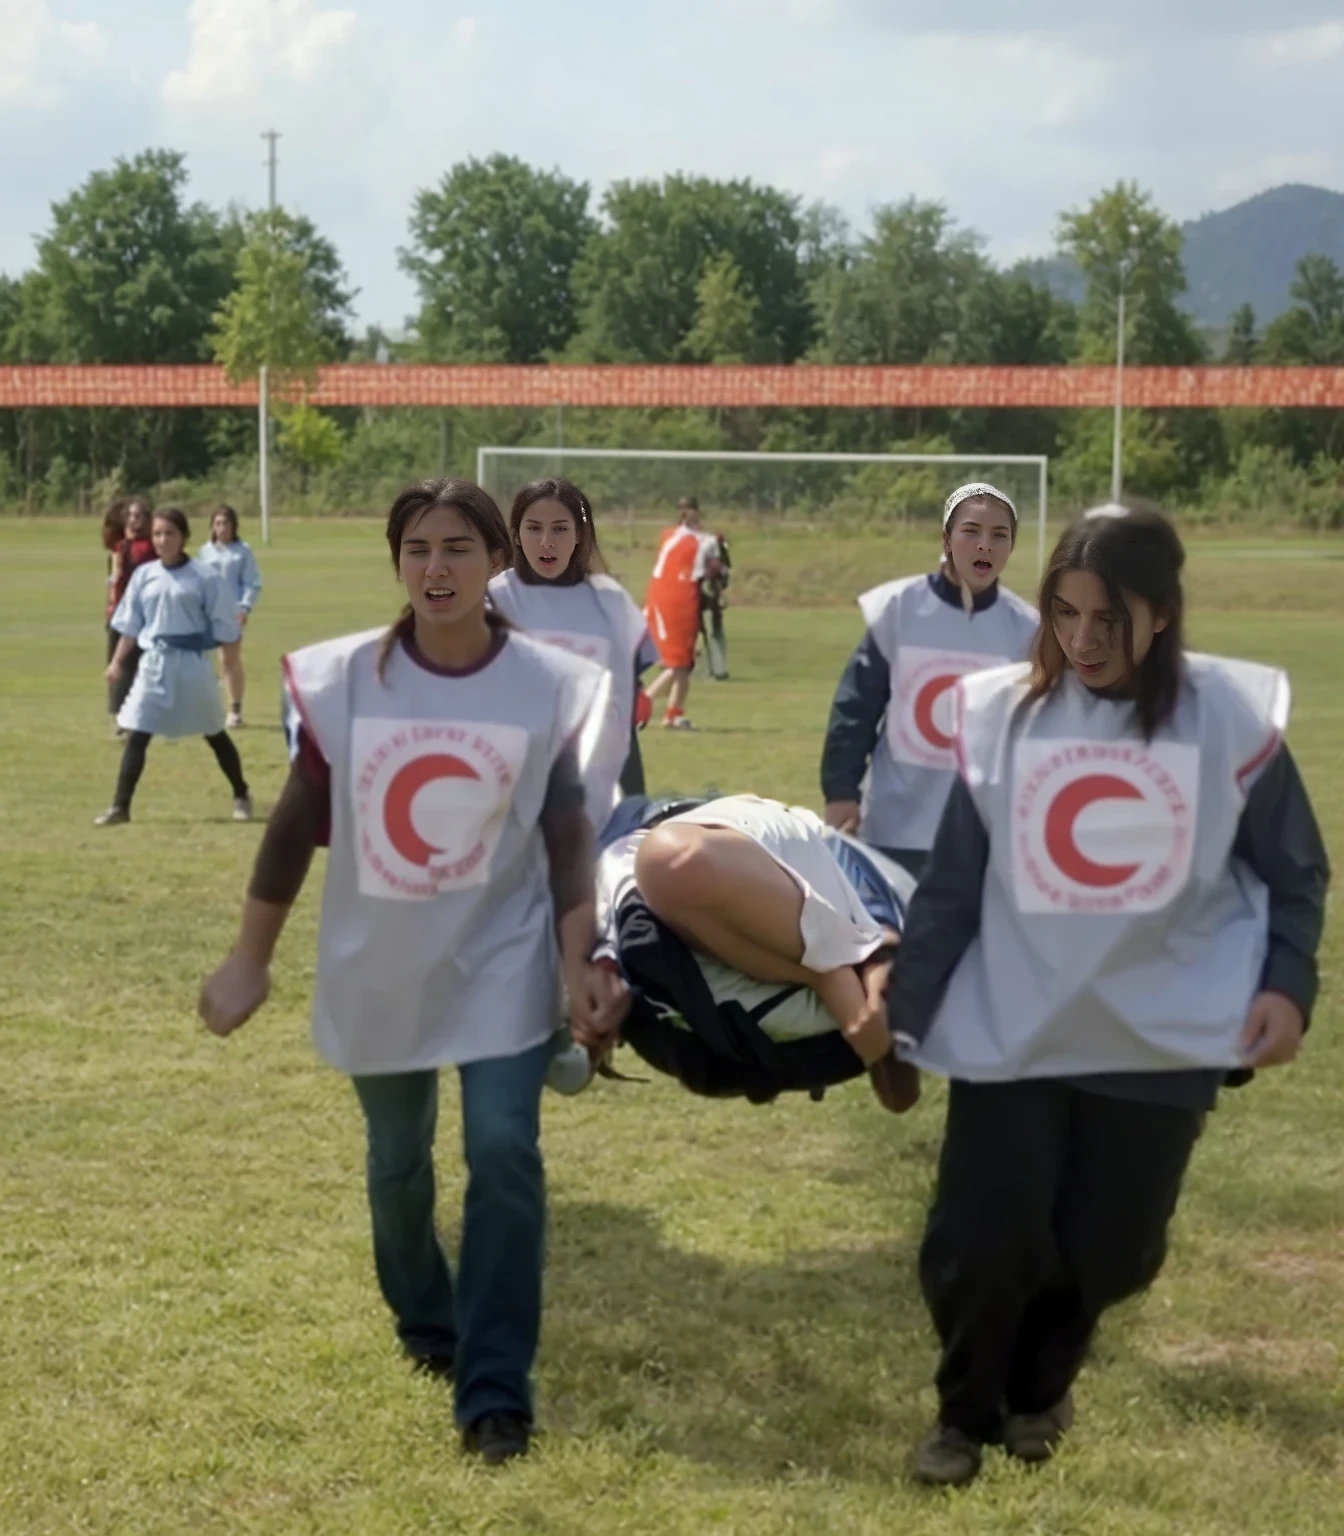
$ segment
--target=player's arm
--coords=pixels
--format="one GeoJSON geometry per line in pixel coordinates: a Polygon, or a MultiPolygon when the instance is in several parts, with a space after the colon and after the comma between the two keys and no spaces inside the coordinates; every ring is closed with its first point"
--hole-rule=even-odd
{"type": "Polygon", "coordinates": [[[953,782],[924,872],[910,902],[888,998],[889,1019],[899,1047],[922,1041],[934,1019],[955,968],[979,931],[983,889],[990,851],[988,834],[966,783],[958,776],[953,782]]]}
{"type": "Polygon", "coordinates": [[[1233,852],[1261,878],[1269,892],[1268,946],[1258,994],[1252,1005],[1240,1046],[1248,1067],[1270,1066],[1292,1060],[1308,1026],[1319,986],[1316,954],[1323,934],[1326,895],[1330,879],[1329,861],[1306,789],[1286,744],[1275,753],[1250,790],[1241,818],[1233,852]]]}
{"type": "Polygon", "coordinates": [[[301,891],[316,847],[327,841],[330,813],[330,782],[312,760],[312,754],[302,746],[279,799],[267,823],[244,901],[237,939],[225,960],[203,985],[198,1004],[198,1014],[212,1032],[224,1037],[240,1027],[267,1000],[270,962],[292,906],[301,891]]]}
{"type": "Polygon", "coordinates": [[[831,708],[821,762],[821,785],[826,804],[826,823],[842,830],[853,830],[857,825],[862,784],[890,699],[890,669],[870,631],[855,649],[838,684],[831,708]]]}

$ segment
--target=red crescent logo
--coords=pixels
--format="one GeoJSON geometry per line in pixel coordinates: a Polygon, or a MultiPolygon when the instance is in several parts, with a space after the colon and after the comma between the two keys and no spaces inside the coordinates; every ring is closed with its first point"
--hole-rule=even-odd
{"type": "Polygon", "coordinates": [[[939,697],[960,680],[958,673],[934,676],[919,689],[913,704],[913,717],[915,725],[921,736],[936,748],[946,751],[953,746],[953,738],[941,731],[934,722],[933,711],[939,697]]]}
{"type": "Polygon", "coordinates": [[[479,779],[479,774],[468,764],[455,756],[444,754],[428,754],[414,759],[399,770],[389,784],[384,801],[384,826],[390,843],[407,862],[424,868],[438,850],[429,844],[416,832],[411,819],[411,808],[415,797],[425,785],[439,778],[462,778],[479,779]]]}
{"type": "Polygon", "coordinates": [[[1136,874],[1141,865],[1104,865],[1087,858],[1078,848],[1074,834],[1076,820],[1083,810],[1095,802],[1106,799],[1142,800],[1143,793],[1127,780],[1111,774],[1093,774],[1076,779],[1064,787],[1049,806],[1044,825],[1044,838],[1047,851],[1059,870],[1077,884],[1105,888],[1122,885],[1136,874]]]}

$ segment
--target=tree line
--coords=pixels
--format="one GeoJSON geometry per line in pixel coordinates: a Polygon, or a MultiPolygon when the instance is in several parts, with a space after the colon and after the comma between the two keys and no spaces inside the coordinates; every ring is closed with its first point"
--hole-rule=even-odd
{"type": "MultiPolygon", "coordinates": [[[[237,377],[266,362],[283,375],[305,377],[322,361],[376,357],[453,362],[1058,364],[1112,361],[1120,283],[1126,291],[1126,360],[1134,364],[1344,363],[1344,273],[1325,255],[1300,262],[1289,310],[1262,327],[1246,305],[1220,338],[1202,332],[1182,308],[1181,231],[1136,184],[1121,183],[1059,218],[1057,240],[1087,280],[1080,304],[1057,297],[1025,271],[997,268],[976,231],[957,227],[940,204],[912,199],[874,209],[869,229],[854,231],[835,210],[751,181],[669,175],[658,181],[616,181],[596,202],[589,185],[504,155],[459,163],[415,197],[399,261],[416,285],[419,306],[403,337],[353,333],[353,291],[335,246],[306,218],[190,202],[183,156],[153,149],[97,172],[53,207],[31,271],[0,282],[0,362],[169,363],[220,361],[237,377]]],[[[568,411],[561,426],[569,445],[805,450],[1014,452],[1051,454],[1058,497],[1085,501],[1108,483],[1111,423],[1105,411],[736,410],[568,411]]],[[[1337,484],[1344,443],[1339,412],[1131,411],[1126,419],[1125,482],[1136,491],[1218,515],[1277,514],[1335,526],[1344,520],[1337,484]]],[[[68,409],[0,413],[0,504],[61,508],[120,486],[247,487],[256,444],[250,411],[68,409]]],[[[451,467],[468,473],[477,442],[552,442],[558,423],[540,411],[320,411],[301,406],[281,410],[277,438],[289,497],[332,510],[366,510],[409,473],[451,467]]]]}

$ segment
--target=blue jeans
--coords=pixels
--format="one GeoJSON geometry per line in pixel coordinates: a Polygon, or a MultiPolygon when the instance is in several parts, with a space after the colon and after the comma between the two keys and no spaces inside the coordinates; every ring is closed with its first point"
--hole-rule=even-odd
{"type": "Polygon", "coordinates": [[[544,1172],[539,1145],[540,1097],[553,1046],[549,1040],[517,1056],[484,1060],[460,1067],[463,1137],[468,1176],[456,1288],[434,1227],[435,1179],[433,1152],[438,1106],[438,1071],[358,1077],[352,1079],[365,1115],[368,1135],[367,1177],[376,1270],[382,1294],[394,1314],[399,1338],[411,1356],[447,1356],[455,1359],[456,1417],[465,1426],[492,1412],[532,1417],[530,1374],[540,1330],[545,1212],[544,1172]]]}

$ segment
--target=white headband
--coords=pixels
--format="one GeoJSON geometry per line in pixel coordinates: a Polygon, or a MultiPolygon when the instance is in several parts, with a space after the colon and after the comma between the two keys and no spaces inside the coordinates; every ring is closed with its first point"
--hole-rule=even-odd
{"type": "Polygon", "coordinates": [[[1092,521],[1104,518],[1123,518],[1130,515],[1130,508],[1122,504],[1116,503],[1108,503],[1092,508],[1083,514],[1082,521],[1092,521]]]}
{"type": "Polygon", "coordinates": [[[991,484],[984,482],[973,482],[961,486],[950,495],[945,503],[942,527],[946,531],[958,506],[968,500],[981,496],[992,497],[1006,506],[1010,514],[1014,530],[1016,530],[1018,521],[1017,510],[1011,498],[991,484]]]}

